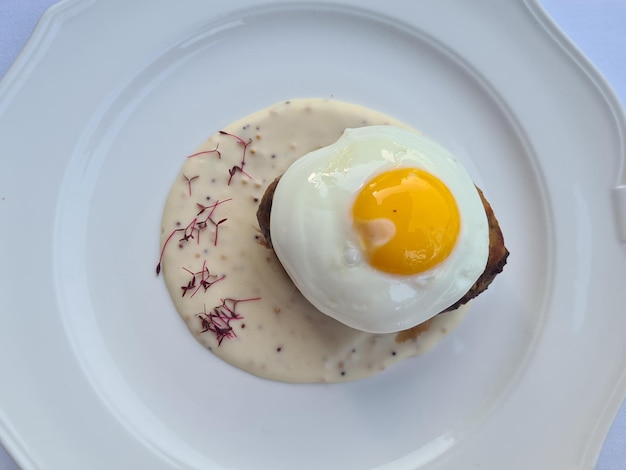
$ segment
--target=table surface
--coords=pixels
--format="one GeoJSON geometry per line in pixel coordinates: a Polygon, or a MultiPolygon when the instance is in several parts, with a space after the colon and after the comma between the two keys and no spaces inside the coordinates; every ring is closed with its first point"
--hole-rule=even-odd
{"type": "MultiPolygon", "coordinates": [[[[616,92],[623,105],[626,105],[626,27],[626,0],[541,0],[542,4],[555,21],[605,76],[616,92]]],[[[59,0],[0,0],[0,79],[2,78],[21,50],[43,12],[59,0]]],[[[626,402],[618,414],[608,435],[595,470],[626,470],[626,402]]],[[[18,470],[19,468],[0,444],[0,470],[18,470]]]]}

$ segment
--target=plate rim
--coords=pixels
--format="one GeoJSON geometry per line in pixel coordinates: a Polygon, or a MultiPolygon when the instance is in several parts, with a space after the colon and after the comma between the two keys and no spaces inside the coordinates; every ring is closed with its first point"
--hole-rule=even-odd
{"type": "MultiPolygon", "coordinates": [[[[48,9],[40,19],[30,39],[0,83],[0,119],[4,116],[3,102],[6,106],[18,94],[25,79],[35,66],[52,42],[65,21],[95,2],[95,0],[63,0],[48,9]]],[[[614,118],[616,129],[620,136],[620,152],[622,156],[620,170],[617,176],[616,188],[626,187],[625,138],[626,119],[624,112],[614,91],[606,80],[577,47],[567,37],[550,17],[537,0],[520,0],[525,4],[548,34],[563,50],[567,55],[587,76],[590,83],[599,90],[614,118]]],[[[626,369],[622,374],[620,381],[615,387],[596,426],[593,435],[599,436],[600,444],[590,442],[586,452],[589,456],[589,462],[595,461],[601,444],[620,405],[626,395],[626,369]],[[596,451],[591,447],[597,447],[596,451]]],[[[36,468],[35,464],[25,450],[27,447],[16,433],[11,430],[11,422],[0,409],[0,438],[7,450],[23,468],[36,468]]]]}

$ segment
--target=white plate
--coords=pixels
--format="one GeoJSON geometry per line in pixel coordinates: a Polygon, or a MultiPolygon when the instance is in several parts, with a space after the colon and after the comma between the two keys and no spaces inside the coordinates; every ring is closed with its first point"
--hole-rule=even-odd
{"type": "Polygon", "coordinates": [[[626,180],[624,158],[624,116],[611,91],[585,59],[558,32],[535,1],[417,2],[347,1],[324,3],[205,2],[67,0],[48,12],[22,55],[0,85],[0,156],[1,271],[0,366],[9,382],[0,387],[0,437],[23,468],[266,468],[270,469],[369,468],[591,468],[609,425],[626,392],[625,300],[626,256],[626,180]],[[503,275],[476,301],[467,320],[430,354],[404,363],[372,379],[347,384],[298,386],[263,381],[224,364],[196,343],[174,310],[161,278],[154,278],[161,211],[166,193],[184,158],[208,135],[238,117],[282,99],[309,96],[331,97],[373,107],[422,129],[460,155],[493,204],[512,254],[503,275]]]}

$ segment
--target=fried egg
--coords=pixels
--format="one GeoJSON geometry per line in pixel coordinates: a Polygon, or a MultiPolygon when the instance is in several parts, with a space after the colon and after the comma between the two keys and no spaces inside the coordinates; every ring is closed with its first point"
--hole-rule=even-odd
{"type": "Polygon", "coordinates": [[[371,126],[346,130],[336,143],[309,153],[292,164],[282,176],[274,194],[270,224],[273,247],[282,265],[303,296],[321,312],[353,328],[372,333],[390,333],[410,328],[431,318],[463,297],[480,276],[486,266],[489,250],[488,222],[482,202],[469,174],[453,155],[437,143],[414,131],[394,126],[371,126]]]}

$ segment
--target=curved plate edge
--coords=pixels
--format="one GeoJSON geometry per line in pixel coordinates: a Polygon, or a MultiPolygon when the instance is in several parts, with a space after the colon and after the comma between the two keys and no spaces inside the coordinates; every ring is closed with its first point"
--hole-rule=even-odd
{"type": "MultiPolygon", "coordinates": [[[[557,44],[585,75],[591,84],[600,93],[612,116],[617,136],[618,151],[620,159],[620,166],[617,176],[616,186],[611,190],[611,195],[617,239],[622,243],[626,243],[626,114],[616,93],[602,74],[576,45],[569,38],[565,33],[553,20],[537,0],[523,0],[528,9],[539,24],[553,41],[557,44]]],[[[582,453],[581,468],[594,468],[599,457],[604,442],[611,426],[626,396],[626,370],[624,370],[614,387],[597,419],[595,427],[590,433],[591,437],[582,453]]]]}
{"type": "MultiPolygon", "coordinates": [[[[20,90],[28,77],[33,71],[52,43],[64,23],[92,4],[96,0],[61,0],[45,11],[37,22],[30,37],[0,82],[0,116],[4,113],[20,90]]],[[[10,420],[0,408],[0,443],[13,460],[24,470],[34,470],[41,467],[32,459],[27,445],[21,440],[20,435],[14,428],[10,420]]]]}
{"type": "MultiPolygon", "coordinates": [[[[617,180],[611,194],[617,237],[621,243],[626,243],[626,114],[616,93],[606,79],[586,56],[569,38],[565,33],[552,19],[544,8],[540,5],[539,0],[523,0],[529,10],[537,21],[551,38],[581,70],[600,94],[608,107],[616,127],[617,141],[619,147],[620,167],[617,173],[617,180]]],[[[626,396],[626,383],[623,388],[623,395],[626,396]]]]}
{"type": "Polygon", "coordinates": [[[0,442],[10,456],[19,466],[23,470],[34,470],[41,467],[31,458],[28,447],[19,437],[19,433],[14,430],[9,420],[0,408],[0,442]]]}
{"type": "Polygon", "coordinates": [[[23,48],[0,82],[0,116],[5,112],[14,97],[18,94],[24,83],[44,56],[61,28],[62,24],[92,4],[96,0],[61,0],[46,10],[36,24],[31,35],[23,48]]]}
{"type": "MultiPolygon", "coordinates": [[[[539,23],[547,33],[581,69],[601,94],[614,118],[619,139],[621,162],[617,185],[613,190],[616,219],[621,242],[626,242],[626,157],[625,140],[626,118],[615,92],[601,74],[551,19],[537,0],[523,0],[539,23]]],[[[8,106],[13,98],[19,91],[23,82],[33,70],[58,32],[63,23],[93,3],[96,0],[61,0],[61,2],[47,10],[39,21],[31,37],[11,68],[0,83],[0,102],[8,106]]],[[[597,424],[592,433],[592,437],[585,451],[584,461],[591,468],[621,401],[626,393],[626,371],[611,394],[604,409],[598,418],[597,424]]],[[[24,469],[39,467],[28,456],[24,449],[28,447],[19,442],[18,434],[14,432],[9,422],[0,409],[0,438],[9,452],[24,469]]],[[[0,116],[5,110],[7,106],[0,106],[0,116]]]]}

